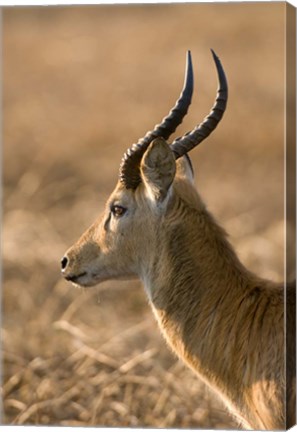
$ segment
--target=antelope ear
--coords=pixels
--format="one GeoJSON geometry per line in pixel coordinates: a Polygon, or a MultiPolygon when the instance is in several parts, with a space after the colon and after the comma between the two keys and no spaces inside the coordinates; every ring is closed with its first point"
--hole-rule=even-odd
{"type": "Polygon", "coordinates": [[[194,173],[192,163],[188,154],[185,154],[184,156],[176,160],[176,177],[179,177],[187,180],[194,184],[194,173]]]}
{"type": "Polygon", "coordinates": [[[170,187],[174,179],[176,168],[175,158],[173,153],[166,141],[162,138],[156,138],[150,145],[144,154],[141,163],[140,169],[143,182],[145,185],[151,198],[152,198],[159,203],[165,200],[170,187]]]}

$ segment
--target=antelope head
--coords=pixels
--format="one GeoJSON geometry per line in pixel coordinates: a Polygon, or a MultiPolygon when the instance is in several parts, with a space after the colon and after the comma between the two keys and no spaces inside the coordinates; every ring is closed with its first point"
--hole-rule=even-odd
{"type": "Polygon", "coordinates": [[[221,64],[216,54],[212,52],[218,75],[219,85],[214,106],[206,118],[190,132],[168,144],[167,140],[181,122],[186,114],[191,101],[193,90],[193,71],[190,51],[188,52],[184,87],[174,107],[155,129],[149,132],[125,153],[121,163],[118,182],[107,203],[103,214],[66,253],[61,262],[63,276],[68,280],[82,286],[92,286],[107,279],[125,279],[133,277],[145,278],[152,267],[162,240],[162,231],[174,219],[171,215],[176,191],[175,185],[179,182],[185,182],[192,185],[192,167],[187,153],[205,139],[215,128],[221,119],[225,110],[227,101],[227,81],[221,64]]]}

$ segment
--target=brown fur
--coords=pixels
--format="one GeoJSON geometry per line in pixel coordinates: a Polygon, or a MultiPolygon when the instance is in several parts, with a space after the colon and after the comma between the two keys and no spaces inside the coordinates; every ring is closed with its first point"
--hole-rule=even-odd
{"type": "Polygon", "coordinates": [[[161,331],[172,348],[198,376],[220,395],[230,410],[246,429],[284,429],[293,425],[295,421],[295,376],[294,372],[295,352],[295,284],[288,285],[286,298],[287,336],[285,341],[284,285],[263,280],[249,272],[239,261],[223,229],[219,227],[204,205],[193,185],[191,171],[186,160],[175,162],[166,143],[155,139],[144,156],[141,166],[143,182],[135,191],[127,190],[119,183],[111,196],[104,215],[67,253],[68,265],[64,272],[65,276],[85,274],[75,280],[78,284],[89,286],[110,278],[138,276],[143,282],[161,331]],[[118,219],[110,213],[110,205],[115,203],[127,208],[126,214],[118,219]],[[285,362],[285,345],[287,345],[287,362],[285,362]]]}

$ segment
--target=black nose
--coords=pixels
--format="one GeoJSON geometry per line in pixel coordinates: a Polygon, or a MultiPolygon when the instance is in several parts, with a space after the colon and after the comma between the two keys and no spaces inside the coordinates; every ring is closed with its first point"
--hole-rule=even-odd
{"type": "Polygon", "coordinates": [[[66,269],[68,262],[68,258],[65,256],[64,256],[61,261],[61,267],[62,271],[66,269]]]}

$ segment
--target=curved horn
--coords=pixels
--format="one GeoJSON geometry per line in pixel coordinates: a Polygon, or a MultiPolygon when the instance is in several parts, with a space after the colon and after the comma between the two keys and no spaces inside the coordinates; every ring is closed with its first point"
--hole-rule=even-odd
{"type": "Polygon", "coordinates": [[[208,116],[194,130],[189,132],[182,137],[175,139],[173,143],[170,146],[175,155],[176,160],[187,153],[200,143],[216,128],[222,117],[226,108],[228,95],[228,91],[227,80],[223,68],[219,59],[212,49],[211,50],[217,70],[219,82],[219,86],[214,106],[208,116]]]}
{"type": "Polygon", "coordinates": [[[162,121],[161,124],[155,126],[154,130],[149,132],[125,153],[121,163],[119,176],[121,181],[127,189],[135,189],[141,181],[140,172],[140,161],[145,151],[151,142],[157,137],[162,137],[167,140],[171,134],[174,133],[177,127],[182,121],[188,110],[188,108],[191,103],[193,88],[193,70],[190,50],[187,53],[187,59],[184,86],[182,92],[174,107],[162,121]]]}

